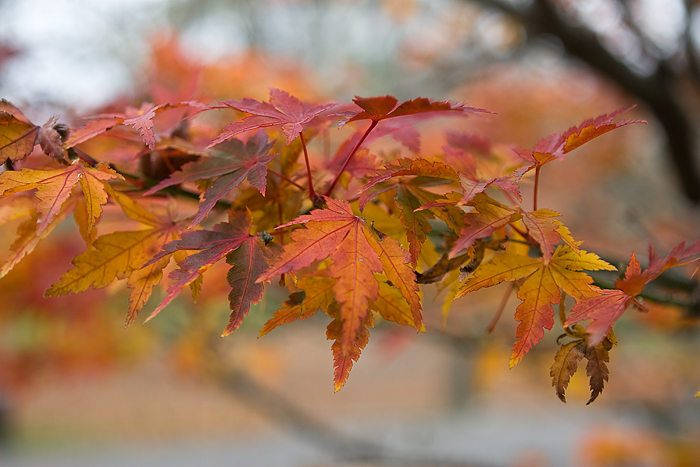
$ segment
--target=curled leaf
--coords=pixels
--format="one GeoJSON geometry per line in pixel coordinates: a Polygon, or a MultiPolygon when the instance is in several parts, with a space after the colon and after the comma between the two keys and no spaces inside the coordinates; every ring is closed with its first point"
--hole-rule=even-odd
{"type": "Polygon", "coordinates": [[[552,384],[555,388],[557,395],[562,402],[566,402],[565,392],[574,373],[577,371],[578,363],[583,359],[585,350],[585,341],[577,340],[562,345],[555,355],[554,362],[550,369],[550,375],[553,379],[552,384]]]}

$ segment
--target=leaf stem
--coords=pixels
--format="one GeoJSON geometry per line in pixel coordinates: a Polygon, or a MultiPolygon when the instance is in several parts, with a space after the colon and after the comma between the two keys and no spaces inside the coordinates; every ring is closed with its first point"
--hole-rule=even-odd
{"type": "Polygon", "coordinates": [[[512,282],[504,295],[495,315],[487,329],[487,333],[490,334],[493,332],[501,316],[510,297],[516,286],[515,282],[512,282]]]}
{"type": "Polygon", "coordinates": [[[303,135],[303,132],[300,132],[299,134],[304,154],[307,172],[309,189],[309,196],[313,203],[316,198],[316,194],[313,185],[310,166],[308,154],[307,149],[303,135]]]}
{"type": "Polygon", "coordinates": [[[370,133],[377,125],[378,121],[373,120],[372,122],[361,138],[350,153],[339,172],[329,187],[324,194],[324,196],[330,196],[331,193],[339,180],[340,177],[343,173],[347,167],[350,161],[370,133]]]}
{"type": "Polygon", "coordinates": [[[538,195],[539,181],[541,165],[537,163],[535,170],[535,176],[533,196],[533,211],[537,211],[538,207],[538,195]]]}
{"type": "MultiPolygon", "coordinates": [[[[278,209],[278,213],[280,225],[284,225],[284,216],[282,204],[283,203],[279,202],[277,204],[278,209]]],[[[283,228],[280,232],[280,243],[284,248],[285,242],[285,235],[284,230],[283,228]]],[[[281,274],[280,279],[280,284],[284,284],[285,282],[285,274],[281,274]]],[[[267,297],[267,294],[265,294],[265,297],[267,297]]]]}
{"type": "Polygon", "coordinates": [[[298,188],[302,191],[305,191],[305,188],[292,180],[283,174],[275,170],[268,167],[267,171],[277,176],[298,188]]]}

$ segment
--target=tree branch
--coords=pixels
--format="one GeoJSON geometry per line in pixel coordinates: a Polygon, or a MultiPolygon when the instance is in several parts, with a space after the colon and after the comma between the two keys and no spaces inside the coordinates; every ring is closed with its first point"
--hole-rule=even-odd
{"type": "Polygon", "coordinates": [[[695,155],[692,128],[674,92],[671,74],[660,64],[656,71],[648,76],[638,75],[612,55],[598,40],[594,33],[584,28],[568,24],[547,0],[534,0],[528,7],[518,8],[497,0],[469,0],[490,8],[497,9],[513,17],[523,25],[530,35],[535,36],[549,35],[557,37],[570,55],[581,60],[603,76],[616,83],[619,87],[643,101],[653,113],[666,134],[670,157],[675,169],[683,192],[688,199],[695,203],[700,203],[700,175],[695,155]]]}

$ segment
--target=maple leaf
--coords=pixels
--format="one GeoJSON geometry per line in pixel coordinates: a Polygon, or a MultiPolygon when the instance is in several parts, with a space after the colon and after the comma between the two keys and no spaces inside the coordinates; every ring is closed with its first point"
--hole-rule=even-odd
{"type": "Polygon", "coordinates": [[[595,118],[586,120],[580,124],[560,133],[556,133],[539,141],[535,146],[534,151],[519,151],[520,156],[534,164],[530,168],[543,165],[555,159],[563,160],[566,154],[586,143],[612,130],[634,123],[646,123],[646,120],[625,120],[614,123],[613,119],[621,114],[630,110],[636,106],[630,106],[610,113],[601,115],[595,118]]]}
{"type": "Polygon", "coordinates": [[[209,146],[209,148],[229,139],[240,133],[256,129],[275,126],[280,126],[283,132],[287,137],[287,144],[289,144],[301,134],[304,125],[326,110],[337,104],[333,103],[314,106],[302,101],[282,90],[270,88],[270,102],[262,102],[245,97],[242,101],[228,100],[222,103],[227,106],[251,114],[239,122],[230,123],[224,130],[209,146]]]}
{"type": "Polygon", "coordinates": [[[421,187],[448,184],[453,182],[459,177],[452,168],[441,162],[419,158],[413,159],[403,158],[395,161],[387,167],[379,169],[360,190],[359,206],[362,211],[371,199],[391,190],[396,190],[395,201],[399,209],[399,217],[406,231],[408,239],[412,265],[416,265],[418,256],[427,234],[433,229],[428,220],[438,217],[442,220],[452,229],[459,231],[462,226],[463,211],[454,206],[447,206],[426,212],[424,208],[431,206],[440,197],[421,187]],[[403,178],[413,176],[410,180],[403,178]]]}
{"type": "Polygon", "coordinates": [[[587,346],[585,355],[588,361],[586,369],[590,381],[591,395],[586,405],[591,404],[603,390],[604,384],[608,380],[609,372],[607,365],[609,361],[609,350],[613,347],[613,342],[608,335],[602,342],[592,346],[587,346]]]}
{"type": "Polygon", "coordinates": [[[615,284],[616,289],[610,290],[600,290],[600,295],[585,300],[572,308],[572,313],[565,322],[566,326],[590,319],[594,320],[586,328],[589,346],[595,346],[600,343],[611,330],[614,324],[622,315],[630,304],[634,303],[644,310],[644,306],[634,298],[641,293],[646,285],[660,275],[666,269],[683,265],[688,258],[700,254],[700,241],[686,248],[684,242],[680,243],[666,258],[658,258],[651,247],[649,253],[650,259],[649,266],[643,273],[640,264],[633,252],[624,279],[618,279],[615,284]]]}
{"type": "Polygon", "coordinates": [[[518,219],[521,216],[518,210],[506,206],[494,200],[484,193],[479,193],[473,199],[470,204],[475,207],[475,211],[467,213],[464,217],[464,222],[466,225],[460,232],[460,237],[456,240],[452,249],[449,254],[451,258],[456,256],[463,250],[472,246],[476,240],[488,237],[496,230],[505,226],[518,219]]]}
{"type": "Polygon", "coordinates": [[[375,175],[360,191],[359,206],[362,211],[369,201],[382,193],[392,190],[396,191],[394,199],[399,209],[398,214],[409,241],[409,252],[411,256],[411,263],[415,268],[423,244],[432,228],[428,221],[436,216],[432,212],[419,209],[427,202],[434,200],[438,197],[419,187],[450,183],[457,178],[457,174],[448,166],[439,162],[422,159],[410,159],[405,158],[397,160],[392,165],[375,171],[375,175]],[[409,180],[396,178],[404,176],[416,176],[409,180]]]}
{"type": "Polygon", "coordinates": [[[400,184],[397,188],[395,199],[399,208],[399,217],[403,226],[406,228],[406,232],[409,244],[409,252],[411,259],[411,265],[415,268],[417,264],[422,245],[427,240],[427,234],[433,230],[428,220],[435,217],[430,211],[417,211],[421,204],[417,197],[413,194],[411,189],[404,184],[400,184]]]}
{"type": "Polygon", "coordinates": [[[577,370],[579,361],[583,359],[586,351],[585,341],[577,340],[562,345],[555,355],[554,362],[550,369],[550,375],[553,379],[552,384],[555,387],[557,395],[562,402],[566,402],[565,393],[571,377],[577,370]]]}
{"type": "Polygon", "coordinates": [[[155,150],[156,139],[153,120],[157,114],[172,108],[189,107],[194,110],[190,112],[189,118],[210,107],[196,101],[184,101],[173,104],[166,104],[156,105],[152,103],[145,102],[137,109],[133,107],[127,107],[124,113],[100,114],[88,118],[84,126],[71,132],[70,136],[64,144],[64,148],[70,148],[89,140],[101,134],[118,125],[129,126],[139,131],[142,140],[151,150],[155,150]]]}
{"type": "MultiPolygon", "coordinates": [[[[443,146],[444,161],[458,173],[463,195],[457,205],[467,205],[475,195],[484,191],[487,187],[492,186],[499,188],[519,200],[522,200],[519,188],[519,183],[522,176],[528,169],[520,166],[522,162],[519,157],[517,167],[507,170],[507,165],[499,158],[497,163],[483,157],[477,161],[475,156],[463,148],[471,147],[474,136],[460,135],[448,132],[448,142],[459,147],[443,146]]],[[[480,149],[486,155],[491,155],[491,145],[478,139],[473,144],[480,146],[485,144],[485,147],[480,149]]],[[[513,163],[517,162],[514,156],[513,163]]]]}
{"type": "Polygon", "coordinates": [[[249,311],[251,304],[259,303],[264,291],[264,284],[258,283],[257,279],[268,266],[269,251],[259,237],[250,235],[251,223],[250,212],[229,212],[229,222],[218,223],[210,230],[197,230],[183,233],[181,239],[166,244],[161,251],[148,262],[146,266],[180,250],[198,250],[177,263],[179,268],[169,274],[170,284],[167,290],[167,295],[147,319],[147,321],[155,317],[187,286],[197,279],[214,264],[224,258],[232,267],[229,271],[227,280],[232,289],[229,295],[231,313],[230,320],[223,333],[226,336],[237,329],[249,311]]]}
{"type": "Polygon", "coordinates": [[[55,160],[61,161],[65,161],[62,145],[62,139],[61,135],[57,130],[58,126],[56,125],[58,120],[56,116],[47,121],[44,125],[40,127],[37,136],[36,142],[45,154],[55,160]]]}
{"type": "Polygon", "coordinates": [[[459,180],[462,190],[463,195],[458,204],[465,205],[472,201],[476,195],[483,192],[487,187],[493,183],[494,179],[481,181],[473,177],[469,177],[461,173],[459,175],[459,180]]]}
{"type": "Polygon", "coordinates": [[[600,394],[609,376],[609,371],[607,365],[609,361],[609,352],[615,342],[615,338],[612,333],[600,343],[594,346],[588,346],[585,339],[579,339],[563,344],[555,356],[555,360],[550,369],[550,375],[553,379],[552,384],[555,388],[557,395],[562,402],[566,402],[565,393],[571,378],[578,368],[578,363],[585,357],[587,361],[586,369],[591,392],[587,405],[591,404],[600,394]]]}
{"type": "Polygon", "coordinates": [[[4,164],[6,160],[18,161],[29,155],[32,151],[36,141],[39,128],[23,115],[22,112],[9,102],[4,99],[0,101],[0,164],[4,164]]]}
{"type": "Polygon", "coordinates": [[[169,216],[159,216],[142,206],[126,195],[118,192],[107,186],[110,196],[120,205],[127,216],[147,226],[147,229],[131,231],[119,231],[103,235],[94,240],[93,249],[78,255],[72,262],[74,267],[67,272],[45,292],[45,296],[50,297],[82,292],[90,288],[103,288],[118,279],[128,278],[127,286],[132,289],[129,298],[130,304],[126,324],[130,324],[151,295],[152,289],[162,276],[162,269],[168,262],[150,265],[144,270],[140,270],[167,242],[178,237],[184,227],[181,222],[176,222],[169,216]]]}
{"type": "Polygon", "coordinates": [[[123,180],[123,177],[111,169],[105,164],[98,164],[95,168],[87,167],[79,160],[68,166],[55,169],[24,169],[20,171],[7,171],[0,174],[0,197],[23,191],[36,190],[35,194],[39,201],[36,205],[36,210],[39,215],[37,222],[37,232],[40,233],[54,218],[70,195],[73,188],[76,184],[80,185],[86,200],[88,225],[88,230],[92,230],[102,212],[102,206],[108,201],[103,182],[116,179],[123,180]]]}
{"type": "MultiPolygon", "coordinates": [[[[365,98],[357,96],[352,101],[362,110],[356,111],[346,111],[337,113],[343,117],[339,123],[340,127],[352,121],[370,120],[376,123],[385,119],[423,114],[430,114],[436,117],[452,112],[459,112],[467,114],[492,113],[483,109],[467,106],[462,103],[453,103],[445,101],[435,101],[425,98],[418,98],[400,103],[395,97],[388,95],[384,96],[365,98]]],[[[421,119],[427,118],[429,115],[420,115],[421,119]]]]}
{"type": "Polygon", "coordinates": [[[249,312],[251,304],[259,304],[265,289],[264,284],[255,281],[269,266],[270,255],[263,242],[260,238],[249,236],[237,249],[226,256],[226,263],[232,266],[227,275],[227,282],[232,288],[228,296],[231,310],[229,321],[222,335],[226,336],[235,331],[240,325],[249,312]]]}
{"type": "Polygon", "coordinates": [[[132,108],[128,108],[124,116],[116,116],[115,120],[123,125],[130,126],[139,131],[142,138],[146,144],[151,150],[155,149],[155,135],[153,129],[153,119],[155,116],[158,109],[163,109],[164,107],[155,105],[150,103],[143,103],[139,109],[134,112],[132,108]]]}
{"type": "Polygon", "coordinates": [[[368,327],[373,327],[374,322],[372,313],[367,313],[360,321],[355,332],[353,334],[351,343],[347,341],[345,320],[341,318],[342,313],[336,307],[331,309],[328,313],[330,317],[334,318],[332,322],[328,325],[326,334],[328,339],[334,341],[331,348],[334,360],[334,389],[336,393],[343,387],[355,362],[359,359],[361,351],[367,344],[369,340],[369,332],[368,327]]]}
{"type": "MultiPolygon", "coordinates": [[[[379,287],[377,299],[370,303],[370,308],[374,311],[378,312],[385,320],[394,322],[401,325],[407,326],[416,327],[414,316],[411,309],[411,304],[406,301],[400,291],[385,279],[379,279],[379,287]]],[[[421,325],[421,331],[425,331],[425,327],[421,325]]]]}
{"type": "Polygon", "coordinates": [[[401,158],[392,162],[392,164],[376,170],[375,173],[359,191],[362,195],[360,199],[360,208],[362,209],[373,197],[386,190],[380,191],[370,191],[374,186],[391,178],[409,175],[445,179],[445,183],[450,183],[458,179],[458,175],[452,168],[440,161],[431,161],[424,158],[401,158]]]}
{"type": "Polygon", "coordinates": [[[18,161],[31,154],[35,144],[39,144],[44,153],[55,160],[64,160],[64,155],[61,146],[61,136],[54,128],[57,118],[51,118],[42,126],[38,126],[33,123],[15,106],[3,99],[0,103],[0,164],[8,161],[18,161]]]}
{"type": "MultiPolygon", "coordinates": [[[[47,237],[62,221],[66,219],[75,208],[79,200],[78,196],[71,196],[63,205],[50,222],[46,223],[40,231],[37,227],[37,223],[39,219],[39,215],[35,212],[29,212],[31,217],[17,227],[16,238],[10,247],[9,255],[0,268],[0,279],[8,273],[28,254],[32,252],[41,240],[47,237]]],[[[17,205],[16,211],[21,211],[21,206],[17,205]]],[[[27,198],[18,198],[11,201],[23,200],[27,198]]]]}
{"type": "Polygon", "coordinates": [[[213,183],[204,193],[197,213],[191,223],[191,227],[200,223],[216,204],[222,198],[246,178],[261,194],[265,195],[267,176],[267,165],[277,154],[269,154],[275,142],[269,141],[267,135],[261,131],[255,134],[245,143],[237,139],[224,142],[208,157],[202,157],[196,161],[185,164],[180,171],[176,172],[147,191],[143,195],[149,195],[166,187],[182,183],[217,177],[213,183]]]}
{"type": "MultiPolygon", "coordinates": [[[[417,329],[422,324],[420,299],[414,273],[409,264],[409,255],[396,241],[389,237],[379,240],[360,217],[353,215],[350,203],[325,197],[328,208],[314,210],[279,228],[303,223],[307,229],[297,229],[291,233],[292,243],[287,244],[282,254],[257,281],[267,281],[277,275],[301,269],[318,260],[330,258],[332,262],[328,269],[330,277],[337,279],[333,287],[336,301],[341,305],[339,319],[342,323],[342,337],[337,345],[341,347],[339,351],[345,358],[357,351],[357,342],[362,342],[362,335],[369,309],[369,302],[378,300],[379,285],[374,273],[384,272],[387,278],[409,304],[417,329]]],[[[338,379],[344,372],[336,373],[336,387],[342,386],[344,379],[338,379]]]]}
{"type": "Polygon", "coordinates": [[[574,241],[568,229],[560,222],[552,218],[560,216],[559,213],[546,209],[541,209],[531,212],[521,211],[523,222],[528,229],[528,233],[539,245],[546,262],[550,259],[557,243],[562,240],[573,249],[577,250],[578,246],[574,241]]]}
{"type": "Polygon", "coordinates": [[[477,268],[462,286],[454,298],[460,298],[468,293],[484,287],[489,287],[505,281],[514,281],[527,278],[518,289],[517,295],[523,302],[516,308],[515,319],[520,322],[516,330],[517,341],[514,345],[510,363],[511,368],[516,365],[529,350],[543,337],[545,329],[551,330],[554,323],[554,312],[552,305],[560,302],[560,288],[578,302],[586,298],[598,296],[598,292],[589,285],[594,281],[582,270],[616,270],[613,266],[599,259],[597,255],[581,250],[577,252],[567,245],[559,245],[549,262],[511,253],[503,253],[494,257],[490,263],[484,264],[477,268]]]}
{"type": "MultiPolygon", "coordinates": [[[[331,115],[343,117],[339,120],[339,128],[352,121],[371,120],[370,126],[364,131],[358,131],[349,138],[338,150],[329,167],[333,169],[337,166],[345,168],[351,160],[352,156],[362,143],[368,144],[379,138],[389,135],[415,153],[420,152],[420,134],[411,126],[430,118],[452,115],[476,114],[488,111],[449,102],[432,101],[425,98],[419,98],[399,104],[394,96],[364,98],[357,96],[353,101],[361,110],[340,111],[331,115]],[[387,122],[376,128],[378,123],[397,117],[401,118],[387,122]]],[[[333,182],[329,191],[336,184],[333,182]]]]}
{"type": "Polygon", "coordinates": [[[318,273],[312,276],[305,276],[299,279],[296,286],[299,291],[292,293],[287,301],[283,302],[283,307],[277,310],[273,315],[265,324],[259,333],[259,337],[263,336],[278,326],[295,321],[299,319],[305,319],[311,317],[320,309],[328,312],[335,299],[333,288],[337,279],[328,277],[322,270],[318,273]]]}

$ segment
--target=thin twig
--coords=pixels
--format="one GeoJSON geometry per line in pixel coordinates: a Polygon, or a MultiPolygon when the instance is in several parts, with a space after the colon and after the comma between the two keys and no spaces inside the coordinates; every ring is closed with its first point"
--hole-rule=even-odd
{"type": "Polygon", "coordinates": [[[511,295],[515,288],[516,284],[515,282],[511,282],[508,289],[505,293],[494,317],[489,325],[487,329],[487,333],[490,334],[493,332],[500,318],[511,295]]]}
{"type": "Polygon", "coordinates": [[[339,180],[341,175],[343,174],[349,163],[352,158],[370,133],[376,126],[378,122],[373,120],[372,122],[361,138],[350,153],[344,163],[342,167],[329,187],[324,194],[324,196],[330,196],[331,193],[339,180]]]}
{"type": "Polygon", "coordinates": [[[303,150],[307,172],[309,189],[309,196],[313,203],[316,198],[316,194],[314,190],[312,179],[310,164],[307,149],[303,135],[302,131],[299,135],[303,150]]]}
{"type": "Polygon", "coordinates": [[[537,163],[535,170],[535,175],[533,195],[533,211],[537,211],[538,207],[538,195],[539,181],[541,165],[537,163]]]}
{"type": "Polygon", "coordinates": [[[293,185],[298,188],[302,191],[305,191],[305,188],[281,173],[269,167],[267,167],[267,171],[279,177],[283,180],[293,185]]]}

